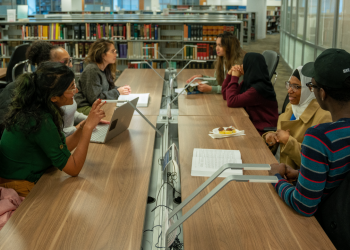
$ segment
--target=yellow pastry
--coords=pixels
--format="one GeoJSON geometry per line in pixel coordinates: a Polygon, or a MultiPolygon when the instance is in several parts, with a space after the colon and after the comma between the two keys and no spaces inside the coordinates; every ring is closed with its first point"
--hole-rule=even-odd
{"type": "Polygon", "coordinates": [[[217,130],[219,130],[219,134],[225,134],[225,129],[221,127],[217,130]]]}
{"type": "Polygon", "coordinates": [[[232,128],[227,128],[226,130],[226,134],[232,134],[233,130],[232,128]]]}

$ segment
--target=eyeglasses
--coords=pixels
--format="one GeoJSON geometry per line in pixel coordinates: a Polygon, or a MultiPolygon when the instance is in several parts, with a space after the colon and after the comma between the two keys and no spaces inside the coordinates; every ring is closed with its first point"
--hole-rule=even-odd
{"type": "Polygon", "coordinates": [[[77,92],[76,84],[75,81],[73,86],[75,87],[72,89],[67,90],[64,92],[71,94],[76,94],[77,92]]]}
{"type": "Polygon", "coordinates": [[[109,52],[113,53],[117,53],[117,51],[118,50],[114,49],[109,52]]]}
{"type": "Polygon", "coordinates": [[[312,82],[308,82],[310,83],[306,83],[306,86],[311,90],[309,91],[314,92],[315,87],[316,88],[320,88],[316,85],[312,84],[312,82]]]}
{"type": "Polygon", "coordinates": [[[295,84],[292,84],[288,81],[286,81],[285,84],[287,90],[289,90],[289,88],[292,88],[293,92],[295,92],[303,87],[295,84]]]}
{"type": "Polygon", "coordinates": [[[62,63],[66,65],[67,66],[72,65],[73,59],[74,58],[71,57],[67,58],[63,59],[65,60],[59,61],[62,63]]]}

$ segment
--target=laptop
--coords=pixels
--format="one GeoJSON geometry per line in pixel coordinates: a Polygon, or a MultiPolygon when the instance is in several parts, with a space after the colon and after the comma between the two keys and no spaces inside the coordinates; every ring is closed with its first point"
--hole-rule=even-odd
{"type": "MultiPolygon", "coordinates": [[[[91,137],[90,142],[99,143],[105,143],[118,135],[124,131],[129,127],[134,112],[134,108],[128,103],[126,103],[121,106],[115,109],[111,119],[110,124],[99,124],[93,132],[91,137]]],[[[130,101],[133,105],[137,106],[138,97],[130,101]]]]}

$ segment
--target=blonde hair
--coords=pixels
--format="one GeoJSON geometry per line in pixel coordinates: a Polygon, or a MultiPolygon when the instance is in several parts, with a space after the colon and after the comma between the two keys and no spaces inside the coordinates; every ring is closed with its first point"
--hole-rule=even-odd
{"type": "Polygon", "coordinates": [[[223,57],[217,56],[217,60],[215,62],[215,66],[217,81],[220,86],[221,86],[225,78],[225,74],[228,71],[232,68],[231,67],[237,64],[242,64],[244,56],[247,53],[241,48],[240,43],[240,41],[230,32],[225,31],[224,33],[218,35],[217,38],[221,38],[221,45],[223,48],[225,52],[225,57],[223,57]],[[224,67],[226,72],[224,73],[224,67]]]}
{"type": "MultiPolygon", "coordinates": [[[[93,43],[90,48],[87,57],[85,58],[85,62],[87,63],[91,63],[102,64],[103,62],[103,55],[107,53],[110,48],[110,46],[115,44],[112,41],[103,39],[99,39],[93,43]]],[[[110,89],[114,87],[114,80],[116,77],[117,60],[115,63],[111,64],[108,65],[105,70],[107,80],[110,86],[110,89]]]]}

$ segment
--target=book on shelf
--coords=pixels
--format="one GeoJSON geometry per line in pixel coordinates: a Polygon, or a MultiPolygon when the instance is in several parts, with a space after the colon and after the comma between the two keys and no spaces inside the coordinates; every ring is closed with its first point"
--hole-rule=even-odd
{"type": "Polygon", "coordinates": [[[225,31],[231,32],[238,37],[239,37],[238,32],[238,26],[236,25],[215,26],[199,25],[188,25],[184,24],[183,28],[184,34],[183,36],[185,41],[215,41],[217,36],[225,31]]]}
{"type": "MultiPolygon", "coordinates": [[[[213,175],[217,170],[227,163],[242,163],[241,154],[239,150],[228,150],[208,149],[194,148],[193,152],[191,172],[191,176],[202,176],[209,177],[213,175]]],[[[235,170],[229,169],[220,174],[219,177],[226,177],[232,175],[242,175],[244,171],[240,170],[235,170]]]]}

